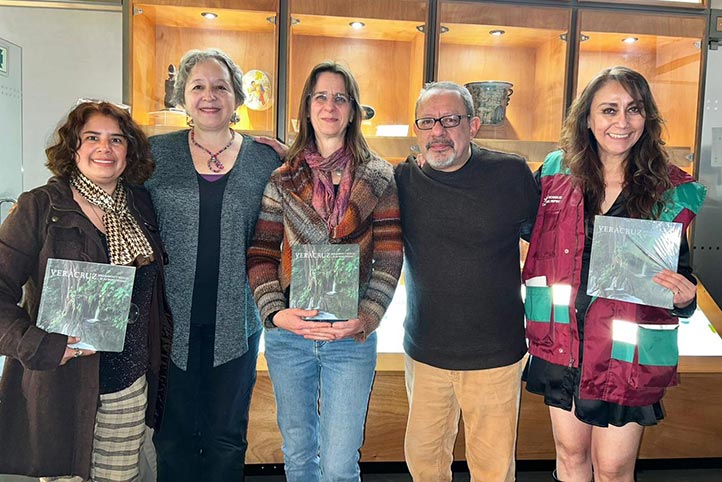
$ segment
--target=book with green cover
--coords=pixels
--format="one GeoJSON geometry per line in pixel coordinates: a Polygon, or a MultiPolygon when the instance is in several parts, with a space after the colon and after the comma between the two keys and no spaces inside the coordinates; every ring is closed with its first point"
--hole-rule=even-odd
{"type": "Polygon", "coordinates": [[[358,318],[359,262],[359,247],[355,244],[330,244],[326,245],[292,245],[292,271],[289,308],[318,309],[318,315],[306,319],[318,321],[337,321],[358,318]]]}
{"type": "Polygon", "coordinates": [[[81,342],[71,347],[111,352],[121,352],[124,346],[126,329],[129,317],[136,267],[50,258],[46,268],[37,322],[37,326],[49,332],[80,337],[81,342]]]}
{"type": "Polygon", "coordinates": [[[677,223],[596,215],[595,219],[587,291],[588,295],[671,309],[673,308],[673,292],[653,281],[653,277],[665,269],[677,271],[682,232],[682,223],[677,223]]]}

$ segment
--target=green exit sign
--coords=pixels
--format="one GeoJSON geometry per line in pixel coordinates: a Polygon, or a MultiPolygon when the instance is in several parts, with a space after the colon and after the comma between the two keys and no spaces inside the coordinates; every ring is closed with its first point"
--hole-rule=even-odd
{"type": "Polygon", "coordinates": [[[0,46],[0,73],[5,74],[7,74],[8,70],[8,51],[6,47],[0,46]]]}

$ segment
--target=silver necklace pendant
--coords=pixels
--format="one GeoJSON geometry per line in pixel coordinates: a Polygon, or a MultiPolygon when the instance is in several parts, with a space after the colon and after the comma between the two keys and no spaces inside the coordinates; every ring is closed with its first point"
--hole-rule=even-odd
{"type": "Polygon", "coordinates": [[[224,166],[218,158],[214,155],[209,158],[207,165],[210,171],[216,173],[218,173],[224,170],[224,166]]]}

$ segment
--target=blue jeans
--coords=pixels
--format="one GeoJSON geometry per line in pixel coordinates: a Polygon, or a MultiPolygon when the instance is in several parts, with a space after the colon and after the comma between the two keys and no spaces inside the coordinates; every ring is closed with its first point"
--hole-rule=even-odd
{"type": "Polygon", "coordinates": [[[327,342],[311,341],[282,329],[271,329],[265,331],[265,354],[277,404],[277,420],[282,435],[286,477],[288,482],[360,482],[359,451],[362,445],[365,420],[376,364],[376,334],[372,333],[363,344],[350,339],[327,342]]]}

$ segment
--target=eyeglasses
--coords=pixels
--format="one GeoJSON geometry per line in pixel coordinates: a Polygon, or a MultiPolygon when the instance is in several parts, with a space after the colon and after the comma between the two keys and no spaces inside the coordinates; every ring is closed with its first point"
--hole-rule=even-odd
{"type": "Polygon", "coordinates": [[[131,114],[131,106],[124,104],[120,103],[112,102],[106,100],[91,98],[81,98],[83,97],[77,99],[75,106],[85,103],[94,103],[92,104],[108,103],[113,105],[125,111],[129,114],[131,114]]]}
{"type": "Polygon", "coordinates": [[[437,118],[429,117],[419,118],[415,120],[415,124],[419,130],[431,130],[438,121],[443,128],[450,128],[457,127],[460,123],[462,118],[471,118],[471,115],[460,115],[454,114],[452,115],[448,115],[437,118]]]}
{"type": "Polygon", "coordinates": [[[353,101],[353,98],[347,95],[342,93],[330,94],[327,92],[317,92],[309,95],[313,102],[317,104],[326,104],[330,98],[336,107],[341,107],[346,105],[353,101]]]}

